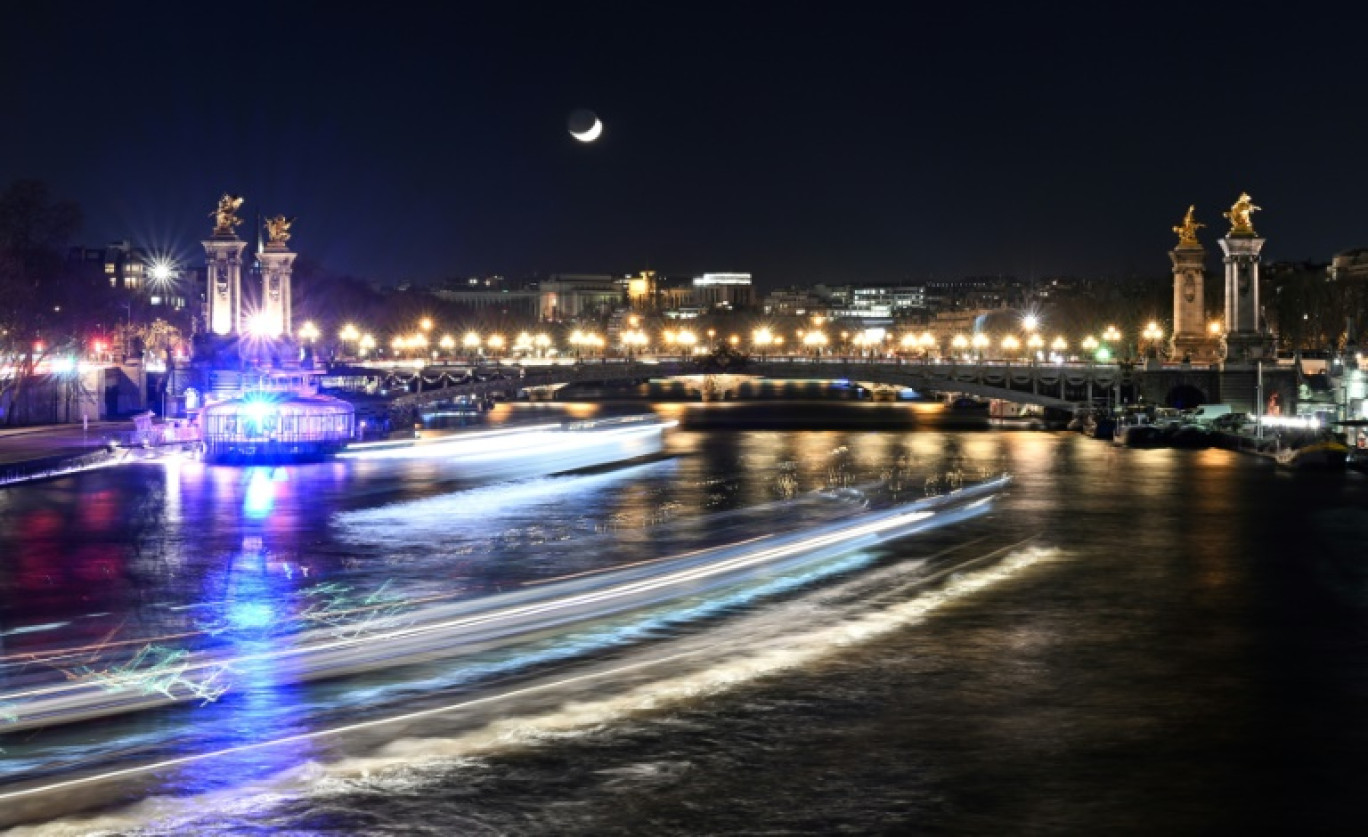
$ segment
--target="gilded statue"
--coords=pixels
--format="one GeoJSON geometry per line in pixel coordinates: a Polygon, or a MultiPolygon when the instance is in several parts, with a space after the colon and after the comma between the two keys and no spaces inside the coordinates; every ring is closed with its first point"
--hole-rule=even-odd
{"type": "Polygon", "coordinates": [[[1196,236],[1197,230],[1207,225],[1196,222],[1194,216],[1195,206],[1190,206],[1181,224],[1172,228],[1179,238],[1179,246],[1200,246],[1196,236]]]}
{"type": "Polygon", "coordinates": [[[224,194],[220,199],[216,210],[209,214],[217,220],[214,230],[214,235],[233,235],[235,227],[241,223],[241,219],[236,217],[235,212],[244,202],[243,197],[236,197],[224,194]]]}
{"type": "Polygon", "coordinates": [[[294,219],[288,219],[281,214],[266,220],[265,224],[269,238],[269,243],[283,245],[292,237],[289,231],[294,219]]]}
{"type": "Polygon", "coordinates": [[[1253,205],[1249,195],[1242,192],[1238,200],[1224,216],[1231,222],[1230,235],[1246,235],[1251,236],[1256,235],[1251,223],[1251,212],[1260,211],[1260,207],[1253,205]]]}

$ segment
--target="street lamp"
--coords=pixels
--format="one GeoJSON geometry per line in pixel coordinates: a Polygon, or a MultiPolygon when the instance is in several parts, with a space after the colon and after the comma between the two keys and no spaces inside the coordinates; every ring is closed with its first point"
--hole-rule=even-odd
{"type": "Polygon", "coordinates": [[[985,334],[981,332],[973,335],[971,340],[971,344],[979,360],[982,360],[984,351],[990,344],[990,338],[985,334]]]}
{"type": "Polygon", "coordinates": [[[359,349],[359,354],[363,357],[376,346],[376,341],[373,335],[368,333],[361,336],[358,343],[359,349]]]}
{"type": "Polygon", "coordinates": [[[766,327],[762,327],[753,331],[752,338],[752,345],[760,350],[761,357],[764,356],[766,347],[773,343],[773,336],[770,330],[766,327]]]}
{"type": "Polygon", "coordinates": [[[1157,357],[1157,345],[1163,337],[1163,332],[1156,322],[1150,321],[1146,326],[1142,332],[1142,337],[1146,340],[1149,345],[1149,351],[1154,351],[1157,357]]]}

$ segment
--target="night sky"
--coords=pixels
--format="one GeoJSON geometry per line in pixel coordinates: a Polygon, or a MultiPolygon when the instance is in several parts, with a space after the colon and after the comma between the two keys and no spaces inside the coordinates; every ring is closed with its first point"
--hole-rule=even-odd
{"type": "Polygon", "coordinates": [[[1264,209],[1253,217],[1269,260],[1328,260],[1336,251],[1367,245],[1368,73],[1357,22],[1300,4],[1014,4],[760,3],[590,3],[332,4],[30,2],[6,5],[0,19],[0,183],[35,177],[85,209],[84,244],[126,239],[201,264],[216,201],[224,191],[245,196],[243,238],[256,214],[296,216],[291,247],[331,271],[390,283],[492,273],[751,271],[760,285],[920,280],[982,274],[1122,276],[1166,273],[1174,226],[1193,202],[1214,264],[1225,211],[1243,189],[1264,209]],[[565,119],[576,107],[595,110],[606,124],[602,139],[586,146],[568,136],[565,119]]]}

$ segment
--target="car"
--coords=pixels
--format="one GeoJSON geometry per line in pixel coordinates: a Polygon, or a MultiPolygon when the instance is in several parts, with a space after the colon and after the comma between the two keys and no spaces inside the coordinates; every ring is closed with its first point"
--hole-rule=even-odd
{"type": "Polygon", "coordinates": [[[1219,430],[1237,431],[1244,425],[1249,422],[1250,418],[1247,413],[1240,413],[1232,412],[1216,417],[1211,423],[1212,427],[1219,430]]]}

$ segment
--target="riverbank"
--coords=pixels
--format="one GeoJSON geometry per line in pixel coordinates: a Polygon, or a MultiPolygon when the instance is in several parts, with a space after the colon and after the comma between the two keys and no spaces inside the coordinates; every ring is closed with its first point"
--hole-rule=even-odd
{"type": "Polygon", "coordinates": [[[117,441],[129,430],[127,422],[92,422],[85,425],[63,424],[0,429],[0,487],[57,476],[98,467],[102,467],[150,455],[147,451],[120,446],[117,441]]]}

